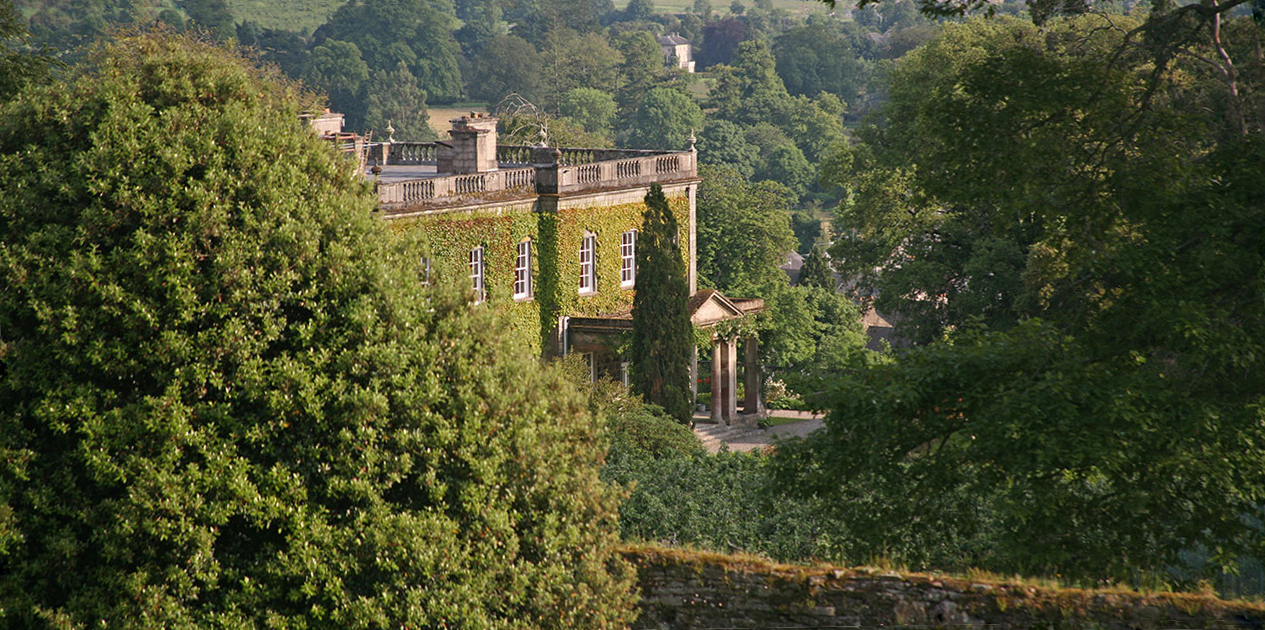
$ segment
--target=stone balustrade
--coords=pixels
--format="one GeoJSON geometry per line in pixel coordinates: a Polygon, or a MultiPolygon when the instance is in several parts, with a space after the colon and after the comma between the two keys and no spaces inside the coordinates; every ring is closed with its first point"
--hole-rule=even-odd
{"type": "MultiPolygon", "coordinates": [[[[448,205],[448,197],[519,191],[524,195],[576,193],[632,187],[690,179],[697,177],[696,154],[690,151],[678,152],[607,149],[562,149],[546,147],[497,146],[497,162],[503,167],[499,170],[473,174],[441,175],[394,183],[378,183],[379,204],[385,206],[416,205],[431,201],[448,205]]],[[[386,165],[425,165],[437,163],[437,143],[381,143],[371,148],[370,157],[386,155],[386,165]]]]}
{"type": "Polygon", "coordinates": [[[529,167],[481,173],[440,176],[388,184],[378,184],[378,200],[380,205],[418,204],[447,197],[456,196],[519,191],[526,195],[535,195],[535,181],[536,169],[529,167]]]}
{"type": "Polygon", "coordinates": [[[498,145],[497,150],[496,157],[499,164],[503,166],[510,165],[526,165],[531,164],[532,147],[520,145],[498,145]]]}
{"type": "Polygon", "coordinates": [[[595,161],[587,163],[567,164],[567,151],[562,149],[563,157],[561,165],[538,169],[537,188],[540,193],[570,193],[662,183],[697,177],[696,155],[692,152],[622,151],[591,150],[595,161]]]}
{"type": "Polygon", "coordinates": [[[391,165],[412,165],[435,164],[437,160],[437,145],[433,142],[395,142],[373,144],[370,150],[370,157],[379,157],[379,162],[391,165]],[[383,152],[387,153],[385,161],[381,160],[383,152]]]}

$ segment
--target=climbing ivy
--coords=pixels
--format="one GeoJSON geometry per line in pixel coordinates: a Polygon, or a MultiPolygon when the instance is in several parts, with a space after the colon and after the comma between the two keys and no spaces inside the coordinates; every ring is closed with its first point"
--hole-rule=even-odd
{"type": "Polygon", "coordinates": [[[537,218],[530,205],[524,204],[518,207],[463,211],[396,222],[393,227],[396,232],[406,232],[419,260],[424,256],[431,260],[431,274],[434,282],[447,282],[469,287],[469,251],[477,246],[484,246],[485,302],[508,322],[512,337],[538,355],[541,350],[541,339],[536,333],[540,310],[539,302],[541,271],[540,263],[544,258],[537,218]],[[533,241],[532,281],[535,294],[533,299],[517,301],[512,298],[517,244],[527,237],[533,241]]]}
{"type": "MultiPolygon", "coordinates": [[[[433,275],[439,280],[467,283],[469,250],[481,244],[484,248],[486,305],[503,313],[518,340],[539,354],[556,332],[560,315],[596,316],[631,307],[635,290],[620,288],[620,237],[626,231],[639,228],[645,207],[642,201],[611,206],[591,205],[542,211],[538,204],[488,208],[424,216],[396,222],[395,231],[407,234],[418,249],[418,257],[430,256],[433,275]],[[533,240],[533,300],[515,301],[512,296],[517,243],[526,237],[533,240]],[[579,248],[586,231],[597,235],[596,265],[597,289],[593,294],[579,295],[579,248]]],[[[683,195],[669,198],[669,206],[679,222],[682,250],[688,252],[689,198],[683,195]]]]}

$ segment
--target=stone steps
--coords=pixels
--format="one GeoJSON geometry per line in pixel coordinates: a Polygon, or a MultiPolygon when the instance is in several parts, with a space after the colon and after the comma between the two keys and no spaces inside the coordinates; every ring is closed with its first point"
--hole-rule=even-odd
{"type": "Polygon", "coordinates": [[[719,450],[721,444],[733,441],[740,438],[763,430],[758,428],[749,426],[716,424],[707,423],[696,421],[694,428],[694,432],[709,452],[715,452],[719,450]]]}

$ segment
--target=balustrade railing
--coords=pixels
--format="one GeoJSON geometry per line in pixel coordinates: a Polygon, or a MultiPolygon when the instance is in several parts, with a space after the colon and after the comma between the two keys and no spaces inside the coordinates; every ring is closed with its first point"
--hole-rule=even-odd
{"type": "Polygon", "coordinates": [[[636,160],[621,161],[616,163],[616,176],[621,179],[629,177],[635,177],[641,175],[641,162],[636,160]]]}
{"type": "Polygon", "coordinates": [[[437,163],[437,145],[432,142],[397,142],[388,144],[387,165],[409,165],[432,164],[437,163]]]}
{"type": "Polygon", "coordinates": [[[536,169],[529,167],[487,173],[452,175],[413,180],[388,184],[379,182],[378,189],[379,203],[388,205],[397,204],[407,204],[439,199],[451,196],[472,195],[502,191],[512,191],[534,193],[536,169]]]}
{"type": "MultiPolygon", "coordinates": [[[[691,152],[629,151],[601,149],[562,149],[559,164],[550,166],[537,165],[473,174],[445,175],[393,183],[378,182],[379,203],[386,205],[414,204],[457,196],[481,195],[502,192],[514,192],[518,194],[561,193],[644,185],[656,182],[676,181],[696,176],[695,154],[691,152]],[[608,159],[568,165],[567,158],[577,159],[586,156],[608,159]]],[[[532,147],[500,147],[497,160],[532,160],[532,147]]],[[[427,155],[421,143],[410,143],[414,148],[400,150],[400,158],[420,163],[427,155]]]]}
{"type": "Polygon", "coordinates": [[[518,164],[532,164],[531,157],[532,147],[519,145],[498,145],[496,154],[498,163],[503,165],[518,164]]]}
{"type": "Polygon", "coordinates": [[[534,188],[535,184],[535,168],[526,168],[506,171],[502,171],[504,189],[511,190],[522,188],[534,188]]]}

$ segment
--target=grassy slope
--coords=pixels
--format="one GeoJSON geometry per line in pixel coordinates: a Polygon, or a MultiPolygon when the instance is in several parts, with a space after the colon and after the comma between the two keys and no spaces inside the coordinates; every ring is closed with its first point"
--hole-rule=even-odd
{"type": "MultiPolygon", "coordinates": [[[[236,21],[255,21],[267,28],[281,28],[309,33],[322,24],[346,0],[226,0],[229,8],[236,21]]],[[[815,12],[824,13],[830,10],[823,4],[815,0],[773,0],[773,6],[798,15],[805,15],[815,12]]],[[[693,0],[655,0],[655,8],[661,12],[679,13],[689,11],[693,5],[693,0]]],[[[723,0],[712,0],[713,9],[720,14],[727,14],[730,2],[723,0]]],[[[628,0],[616,0],[615,5],[619,8],[626,6],[628,0]]],[[[754,0],[739,0],[749,7],[754,6],[754,0]]]]}

